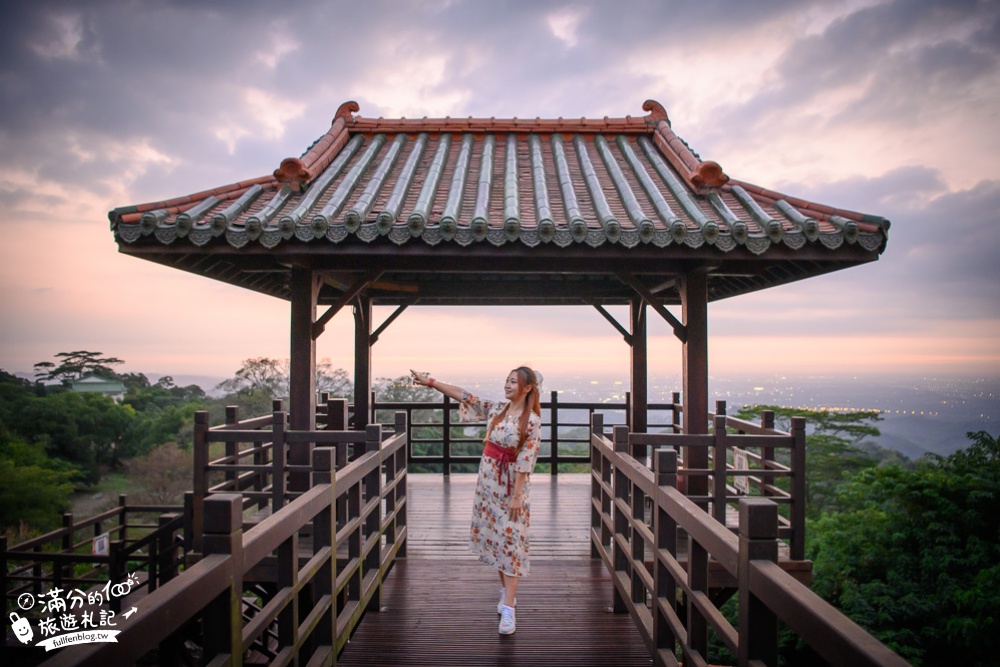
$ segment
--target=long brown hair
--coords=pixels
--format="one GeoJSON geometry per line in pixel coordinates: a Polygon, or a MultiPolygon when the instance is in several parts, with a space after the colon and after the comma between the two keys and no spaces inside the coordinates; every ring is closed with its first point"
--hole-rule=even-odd
{"type": "MultiPolygon", "coordinates": [[[[525,407],[521,413],[519,421],[519,439],[515,452],[519,453],[526,443],[529,417],[531,412],[540,416],[541,411],[540,404],[540,394],[538,385],[537,376],[534,371],[526,366],[515,368],[512,372],[516,374],[519,393],[528,390],[524,397],[525,407]]],[[[511,405],[510,401],[491,421],[485,437],[488,441],[495,426],[506,416],[511,405]]]]}

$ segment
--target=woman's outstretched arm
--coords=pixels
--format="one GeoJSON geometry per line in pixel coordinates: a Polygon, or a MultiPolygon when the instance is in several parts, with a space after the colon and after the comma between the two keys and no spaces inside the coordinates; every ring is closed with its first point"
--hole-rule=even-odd
{"type": "Polygon", "coordinates": [[[414,383],[421,386],[427,386],[437,390],[446,396],[457,401],[461,401],[464,390],[460,387],[437,381],[427,373],[410,370],[414,383]]]}

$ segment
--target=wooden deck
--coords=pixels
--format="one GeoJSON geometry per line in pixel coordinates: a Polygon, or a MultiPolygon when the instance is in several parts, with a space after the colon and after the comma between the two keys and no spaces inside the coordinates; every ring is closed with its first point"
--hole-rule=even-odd
{"type": "MultiPolygon", "coordinates": [[[[408,505],[408,555],[412,558],[439,558],[476,561],[476,557],[467,548],[476,475],[471,473],[446,476],[438,474],[410,474],[407,479],[408,505]]],[[[589,558],[590,502],[591,487],[589,474],[561,474],[555,477],[548,475],[533,475],[530,482],[531,538],[531,561],[571,558],[589,558]]]]}
{"type": "Polygon", "coordinates": [[[612,597],[612,580],[601,562],[589,558],[590,482],[589,475],[534,476],[531,491],[531,574],[522,581],[518,593],[518,630],[513,636],[499,636],[496,610],[498,579],[493,569],[479,563],[466,544],[476,475],[413,475],[408,476],[408,557],[397,562],[383,586],[382,613],[368,613],[337,661],[339,665],[571,665],[648,666],[651,658],[629,615],[609,613],[612,597]]]}
{"type": "Polygon", "coordinates": [[[581,558],[532,562],[532,574],[521,583],[518,594],[516,634],[502,637],[497,631],[499,617],[496,612],[498,580],[492,569],[471,560],[420,559],[412,557],[398,561],[383,586],[383,612],[367,614],[338,660],[338,665],[391,667],[413,665],[535,665],[560,666],[606,665],[610,667],[649,666],[650,657],[629,615],[608,613],[611,597],[611,581],[601,562],[581,558]]]}

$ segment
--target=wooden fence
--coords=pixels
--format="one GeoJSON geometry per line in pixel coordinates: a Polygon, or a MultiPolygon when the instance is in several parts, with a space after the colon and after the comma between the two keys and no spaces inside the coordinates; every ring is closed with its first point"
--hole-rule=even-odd
{"type": "MultiPolygon", "coordinates": [[[[728,492],[708,498],[690,498],[678,490],[678,455],[670,440],[679,436],[639,437],[618,426],[612,440],[605,436],[602,417],[595,414],[592,425],[592,549],[613,575],[615,610],[630,613],[658,666],[677,666],[680,658],[686,666],[706,666],[710,633],[723,643],[742,666],[777,665],[778,622],[786,624],[823,658],[834,665],[884,667],[903,666],[906,662],[786,572],[779,563],[779,530],[778,505],[772,497],[742,497],[738,499],[739,527],[737,536],[698,503],[713,502],[723,506],[733,500],[728,492]],[[738,594],[738,620],[735,627],[719,610],[729,593],[738,594]],[[710,586],[710,562],[725,572],[732,588],[726,592],[710,586]],[[629,452],[634,446],[653,446],[654,471],[629,452]]],[[[683,473],[729,476],[741,471],[721,468],[724,459],[716,449],[716,465],[709,469],[683,473]]],[[[716,416],[716,437],[733,444],[724,427],[725,416],[716,416]]],[[[773,435],[766,435],[765,447],[781,447],[773,435]]]]}
{"type": "MultiPolygon", "coordinates": [[[[406,525],[406,415],[398,415],[395,434],[383,440],[380,426],[371,426],[366,432],[280,431],[286,415],[271,415],[278,442],[311,443],[310,487],[296,496],[296,502],[283,504],[244,532],[245,509],[259,497],[221,491],[202,498],[200,553],[182,575],[144,598],[143,609],[119,635],[117,644],[98,644],[66,648],[43,665],[86,665],[131,664],[157,646],[156,664],[167,665],[182,663],[182,641],[191,628],[200,626],[201,663],[214,666],[243,664],[244,656],[257,656],[271,664],[329,664],[347,641],[365,610],[379,608],[382,581],[397,557],[405,555],[406,525]],[[337,468],[339,450],[350,447],[358,451],[352,462],[337,468]],[[263,589],[270,593],[256,605],[246,601],[263,589]]],[[[253,429],[229,429],[219,442],[247,442],[253,429]]],[[[262,470],[233,468],[216,470],[222,474],[233,473],[230,483],[242,485],[241,476],[262,470]]],[[[280,460],[284,447],[272,447],[272,454],[280,460]]],[[[306,473],[299,467],[289,472],[306,473]]]]}
{"type": "MultiPolygon", "coordinates": [[[[478,465],[481,455],[482,437],[466,437],[456,434],[455,427],[464,425],[457,420],[458,403],[444,395],[437,401],[411,402],[378,401],[374,393],[371,400],[372,412],[369,419],[374,423],[380,411],[405,411],[409,426],[410,454],[409,463],[440,467],[443,475],[450,475],[453,465],[468,464],[478,465]],[[413,448],[421,445],[438,453],[414,453],[413,448]],[[470,453],[456,453],[456,449],[464,449],[470,453]]],[[[620,423],[627,424],[631,398],[627,391],[623,403],[561,401],[558,391],[550,391],[548,400],[541,402],[542,415],[543,451],[538,461],[549,465],[550,475],[558,475],[560,464],[586,464],[590,463],[589,446],[590,418],[598,410],[607,417],[614,413],[620,423]],[[585,413],[583,418],[569,416],[585,413]],[[577,449],[582,453],[566,453],[577,449]]],[[[662,430],[675,433],[681,431],[680,417],[682,410],[679,394],[675,392],[670,403],[648,404],[648,410],[653,418],[648,426],[650,431],[662,430]]]]}

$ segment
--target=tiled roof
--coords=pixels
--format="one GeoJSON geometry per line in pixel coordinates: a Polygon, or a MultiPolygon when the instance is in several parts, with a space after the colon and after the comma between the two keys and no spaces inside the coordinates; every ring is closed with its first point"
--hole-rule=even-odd
{"type": "Polygon", "coordinates": [[[390,119],[361,117],[356,102],[344,103],[337,112],[330,129],[299,158],[286,158],[272,174],[169,200],[119,208],[109,212],[112,228],[121,243],[151,242],[241,248],[257,245],[270,249],[283,244],[391,243],[525,245],[587,245],[713,247],[722,253],[747,252],[757,257],[777,245],[797,250],[811,244],[833,250],[847,243],[878,254],[884,249],[889,223],[885,219],[813,203],[730,178],[716,162],[703,161],[673,131],[663,106],[653,101],[644,103],[647,116],[597,119],[498,119],[494,118],[390,119]]]}

